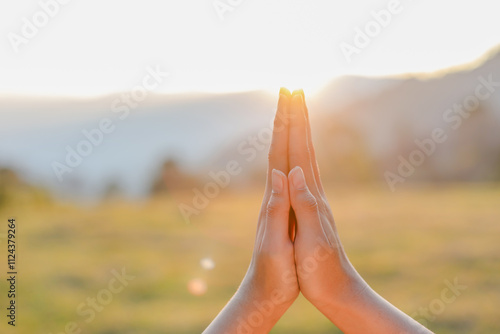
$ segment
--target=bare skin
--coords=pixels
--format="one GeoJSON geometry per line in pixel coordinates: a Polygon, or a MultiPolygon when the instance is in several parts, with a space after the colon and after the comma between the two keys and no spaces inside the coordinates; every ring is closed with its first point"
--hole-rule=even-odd
{"type": "Polygon", "coordinates": [[[228,333],[268,333],[297,297],[300,291],[312,304],[345,333],[431,333],[430,331],[392,305],[370,288],[350,263],[341,244],[330,207],[325,196],[311,138],[308,114],[303,91],[295,91],[291,95],[287,89],[281,89],[274,125],[273,139],[270,148],[266,188],[259,218],[253,256],[248,270],[237,292],[203,334],[228,333]]]}

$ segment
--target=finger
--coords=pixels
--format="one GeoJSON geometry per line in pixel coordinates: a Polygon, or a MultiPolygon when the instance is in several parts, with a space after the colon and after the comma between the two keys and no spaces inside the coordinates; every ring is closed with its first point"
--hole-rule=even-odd
{"type": "Polygon", "coordinates": [[[274,169],[271,176],[272,192],[266,207],[266,220],[263,238],[262,247],[268,249],[277,249],[290,242],[289,233],[289,218],[290,204],[288,192],[288,183],[286,175],[282,172],[274,169]]]}
{"type": "Polygon", "coordinates": [[[290,200],[291,206],[294,210],[297,221],[297,238],[299,235],[306,236],[311,236],[311,238],[316,238],[317,236],[324,235],[325,240],[329,240],[321,222],[318,206],[318,202],[315,197],[308,188],[304,174],[300,167],[295,167],[290,171],[288,179],[289,184],[290,200]]]}
{"type": "Polygon", "coordinates": [[[324,195],[324,191],[321,180],[320,175],[318,164],[316,159],[315,150],[312,140],[312,137],[308,111],[305,100],[305,96],[303,91],[301,88],[300,92],[302,96],[303,100],[303,105],[306,121],[307,140],[311,163],[316,184],[320,193],[324,195]]]}
{"type": "Polygon", "coordinates": [[[308,145],[307,129],[307,125],[302,94],[299,92],[294,92],[291,99],[290,106],[289,145],[289,166],[291,169],[297,166],[301,167],[304,173],[307,184],[309,188],[314,195],[319,195],[311,162],[311,157],[308,145]]]}
{"type": "Polygon", "coordinates": [[[288,89],[282,87],[280,90],[278,104],[273,127],[273,133],[268,156],[268,166],[266,180],[266,187],[259,217],[259,222],[257,228],[256,241],[260,244],[262,239],[266,214],[266,208],[271,194],[272,184],[271,186],[273,168],[288,173],[288,125],[286,120],[289,108],[289,100],[291,95],[288,89]]]}
{"type": "Polygon", "coordinates": [[[270,193],[273,168],[279,170],[288,174],[288,126],[287,121],[289,109],[289,102],[291,94],[288,89],[281,87],[277,110],[274,121],[272,138],[269,150],[268,158],[269,162],[268,166],[266,187],[268,195],[270,193]]]}

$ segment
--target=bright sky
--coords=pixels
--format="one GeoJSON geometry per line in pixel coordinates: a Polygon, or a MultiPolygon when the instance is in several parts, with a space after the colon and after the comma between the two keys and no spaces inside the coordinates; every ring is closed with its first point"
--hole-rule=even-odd
{"type": "Polygon", "coordinates": [[[261,89],[276,91],[283,85],[292,89],[301,87],[312,92],[335,77],[345,74],[381,75],[432,71],[472,61],[499,44],[500,20],[500,2],[496,0],[397,0],[322,1],[210,0],[171,1],[161,0],[35,0],[14,1],[0,0],[0,94],[75,95],[97,95],[130,89],[141,82],[148,66],[160,66],[171,74],[157,92],[181,92],[198,91],[219,92],[261,89]],[[368,45],[359,47],[349,63],[341,50],[341,45],[355,45],[356,28],[364,30],[372,28],[368,45]],[[371,13],[398,4],[385,27],[376,24],[371,13]],[[53,4],[46,9],[53,12],[53,18],[41,12],[43,3],[53,4]],[[213,5],[228,8],[232,9],[218,14],[213,5]],[[28,28],[33,23],[40,25],[37,32],[28,28]],[[57,1],[67,3],[54,10],[57,1]]]}

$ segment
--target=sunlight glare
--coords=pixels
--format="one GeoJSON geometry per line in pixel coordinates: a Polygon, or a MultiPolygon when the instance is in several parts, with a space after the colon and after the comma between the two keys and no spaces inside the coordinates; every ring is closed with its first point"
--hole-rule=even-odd
{"type": "Polygon", "coordinates": [[[191,279],[188,283],[187,287],[189,292],[193,295],[196,296],[201,296],[205,294],[207,290],[207,285],[205,281],[199,278],[194,278],[196,279],[191,279]]]}

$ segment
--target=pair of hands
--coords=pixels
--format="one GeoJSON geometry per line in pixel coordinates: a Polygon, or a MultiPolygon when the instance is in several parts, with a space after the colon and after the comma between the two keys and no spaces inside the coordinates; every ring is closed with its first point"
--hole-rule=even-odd
{"type": "Polygon", "coordinates": [[[302,90],[290,94],[288,90],[281,89],[274,125],[274,131],[269,153],[269,163],[266,190],[259,218],[253,258],[241,288],[251,294],[255,294],[258,300],[266,300],[265,296],[275,295],[281,297],[282,307],[289,308],[300,292],[324,314],[326,307],[331,307],[346,294],[360,288],[354,279],[357,274],[347,259],[337,234],[332,213],[324,193],[320,178],[311,137],[308,114],[302,90]]]}
{"type": "Polygon", "coordinates": [[[335,225],[332,212],[326,198],[321,182],[312,142],[308,115],[303,90],[291,92],[281,88],[270,149],[266,188],[259,218],[253,256],[248,270],[237,292],[204,333],[267,333],[295,300],[300,292],[317,308],[343,331],[351,333],[429,333],[425,328],[387,302],[370,288],[351,265],[342,247],[335,225]]]}

